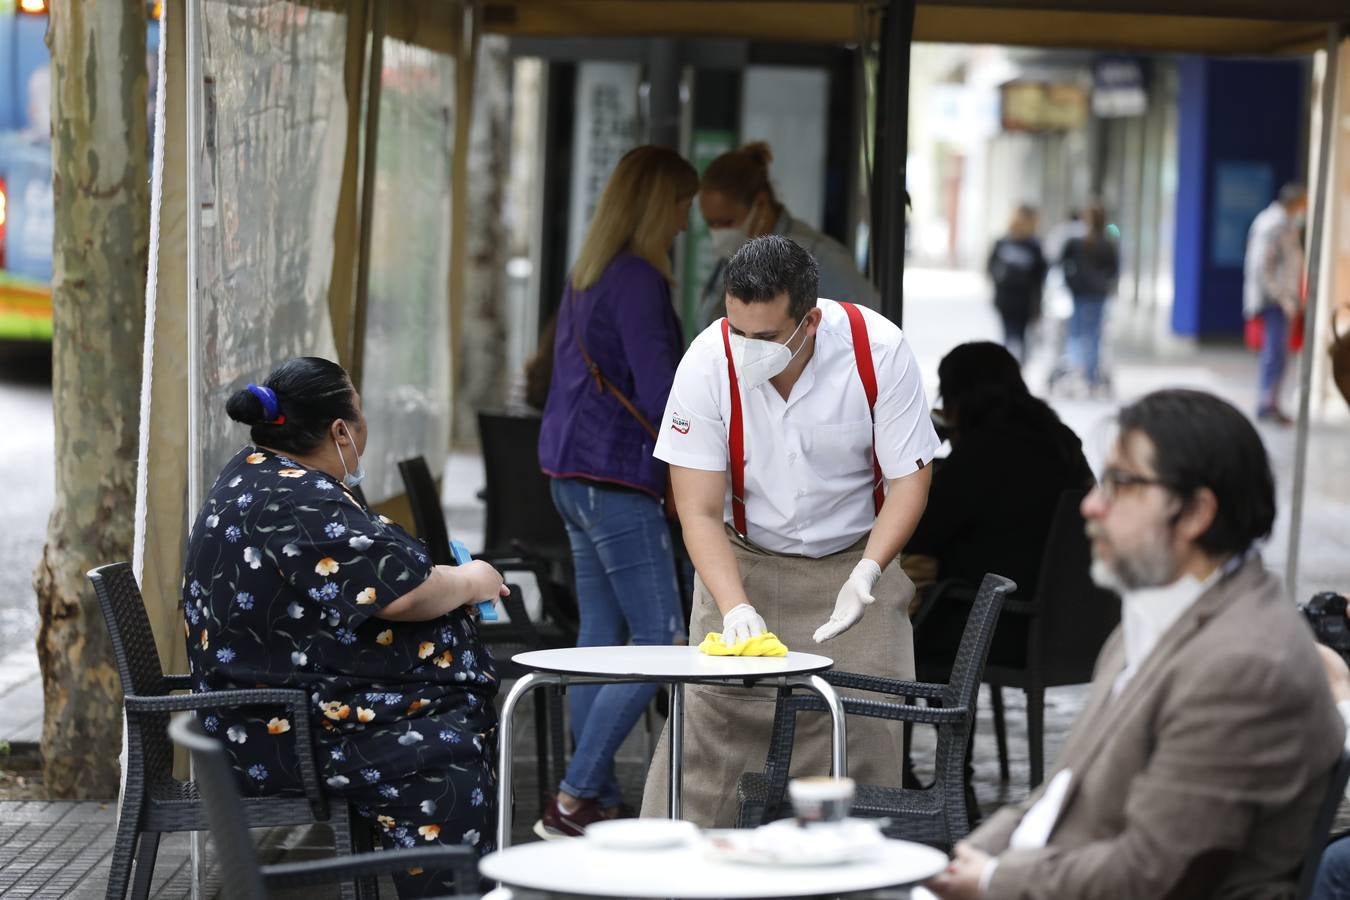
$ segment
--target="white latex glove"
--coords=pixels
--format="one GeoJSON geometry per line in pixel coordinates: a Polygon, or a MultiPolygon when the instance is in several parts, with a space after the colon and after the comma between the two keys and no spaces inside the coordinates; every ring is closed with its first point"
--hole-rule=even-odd
{"type": "Polygon", "coordinates": [[[734,647],[739,641],[762,635],[768,630],[765,621],[749,603],[743,603],[734,607],[723,615],[722,640],[725,646],[734,647]]]}
{"type": "Polygon", "coordinates": [[[862,617],[866,607],[874,602],[872,591],[881,574],[881,567],[874,561],[863,557],[856,566],[837,595],[833,612],[828,621],[817,629],[813,637],[818,644],[837,636],[855,625],[862,617]]]}

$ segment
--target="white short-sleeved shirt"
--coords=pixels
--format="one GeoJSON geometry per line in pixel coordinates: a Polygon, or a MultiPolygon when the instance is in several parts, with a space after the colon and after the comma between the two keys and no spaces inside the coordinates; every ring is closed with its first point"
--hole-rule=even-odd
{"type": "MultiPolygon", "coordinates": [[[[742,394],[745,452],[745,493],[748,539],[773,552],[818,558],[847,548],[870,530],[876,517],[871,493],[873,424],[855,360],[850,325],[844,310],[832,300],[820,299],[823,318],[817,333],[814,352],[786,402],[770,383],[742,394]]],[[[698,335],[679,364],[653,455],[669,464],[701,470],[729,472],[730,389],[720,319],[698,335]]],[[[907,476],[931,461],[939,445],[915,359],[899,328],[879,313],[860,307],[866,321],[878,387],[875,415],[876,453],[886,480],[907,476]]],[[[725,519],[732,521],[728,473],[725,519]]]]}

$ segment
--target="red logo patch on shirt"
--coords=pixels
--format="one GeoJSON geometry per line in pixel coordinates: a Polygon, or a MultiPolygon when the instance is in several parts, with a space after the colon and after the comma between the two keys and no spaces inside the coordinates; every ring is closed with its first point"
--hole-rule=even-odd
{"type": "Polygon", "coordinates": [[[672,413],[671,420],[671,428],[680,434],[686,434],[690,431],[691,425],[691,421],[677,413],[672,413]]]}

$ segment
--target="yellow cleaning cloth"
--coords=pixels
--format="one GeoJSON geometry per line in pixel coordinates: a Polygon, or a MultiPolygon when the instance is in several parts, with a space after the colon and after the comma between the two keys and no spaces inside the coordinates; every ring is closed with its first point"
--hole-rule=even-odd
{"type": "Polygon", "coordinates": [[[709,632],[706,637],[699,646],[699,650],[706,655],[719,656],[774,657],[785,657],[789,649],[773,634],[767,632],[758,636],[741,640],[731,647],[724,645],[721,633],[709,632]]]}

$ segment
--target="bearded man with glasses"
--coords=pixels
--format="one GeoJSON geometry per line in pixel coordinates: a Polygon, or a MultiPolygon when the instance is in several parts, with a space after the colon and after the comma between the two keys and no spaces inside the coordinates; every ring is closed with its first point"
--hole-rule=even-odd
{"type": "Polygon", "coordinates": [[[1228,403],[1199,391],[1171,390],[1151,394],[1120,410],[1118,435],[1098,485],[1082,502],[1093,553],[1092,578],[1122,596],[1122,624],[1101,651],[1089,701],[1069,736],[1051,778],[1022,803],[1002,809],[956,848],[952,864],[928,886],[943,898],[1162,897],[1271,898],[1293,896],[1301,859],[1345,732],[1331,698],[1308,628],[1256,552],[1255,544],[1269,535],[1275,516],[1274,485],[1267,454],[1252,424],[1228,403]]]}

